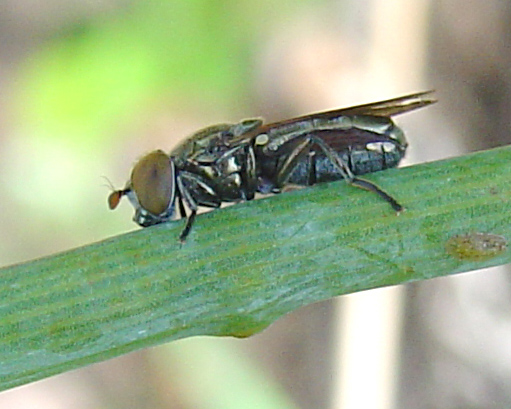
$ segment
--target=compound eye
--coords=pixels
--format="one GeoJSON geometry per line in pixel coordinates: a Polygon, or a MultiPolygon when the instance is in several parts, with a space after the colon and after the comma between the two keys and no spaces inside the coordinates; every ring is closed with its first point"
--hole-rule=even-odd
{"type": "MultiPolygon", "coordinates": [[[[134,167],[131,176],[131,188],[135,194],[141,207],[154,215],[158,215],[166,211],[174,198],[174,177],[173,164],[168,156],[163,151],[159,150],[150,153],[143,157],[134,167]]],[[[114,197],[109,201],[115,204],[116,198],[114,197]]]]}

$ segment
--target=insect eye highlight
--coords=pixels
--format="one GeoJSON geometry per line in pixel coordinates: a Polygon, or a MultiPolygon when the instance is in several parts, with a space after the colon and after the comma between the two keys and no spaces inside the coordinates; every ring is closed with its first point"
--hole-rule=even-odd
{"type": "MultiPolygon", "coordinates": [[[[136,196],[141,207],[152,214],[157,215],[164,213],[169,207],[174,197],[175,188],[174,183],[174,167],[171,158],[161,150],[150,153],[140,159],[133,169],[131,177],[131,187],[136,196]]],[[[115,197],[111,201],[115,203],[115,197]]]]}

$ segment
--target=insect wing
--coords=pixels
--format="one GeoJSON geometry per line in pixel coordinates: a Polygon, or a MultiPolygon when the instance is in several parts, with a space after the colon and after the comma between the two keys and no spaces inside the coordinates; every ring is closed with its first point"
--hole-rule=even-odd
{"type": "Polygon", "coordinates": [[[344,115],[358,115],[379,116],[388,117],[412,111],[413,110],[421,108],[436,102],[436,99],[430,97],[434,91],[427,91],[403,96],[387,100],[341,109],[338,112],[344,115]]]}
{"type": "Polygon", "coordinates": [[[261,131],[265,132],[269,129],[291,125],[294,123],[304,122],[312,120],[328,120],[344,116],[353,116],[358,115],[388,117],[412,111],[426,106],[436,102],[430,95],[435,91],[426,91],[387,100],[334,110],[311,114],[283,121],[268,124],[261,127],[261,131]]]}

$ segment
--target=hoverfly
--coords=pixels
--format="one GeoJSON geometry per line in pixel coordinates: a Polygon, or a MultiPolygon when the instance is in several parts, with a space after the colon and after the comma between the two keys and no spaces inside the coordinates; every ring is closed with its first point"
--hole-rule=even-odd
{"type": "Polygon", "coordinates": [[[262,119],[247,119],[235,124],[218,124],[198,131],[186,139],[168,154],[159,150],[147,154],[136,163],[124,189],[113,191],[108,198],[109,208],[115,209],[123,196],[127,196],[135,209],[134,221],[144,227],[168,221],[174,217],[177,201],[180,217],[188,219],[179,239],[183,242],[190,231],[199,206],[219,208],[223,202],[239,202],[253,199],[256,193],[278,193],[289,184],[308,186],[322,182],[344,179],[352,185],[374,192],[391,205],[397,213],[404,209],[396,200],[374,184],[356,176],[397,166],[405,154],[407,143],[403,131],[394,124],[390,117],[426,106],[437,101],[430,97],[432,90],[378,102],[313,114],[265,125],[262,119]],[[185,206],[191,211],[187,216],[185,206]]]}

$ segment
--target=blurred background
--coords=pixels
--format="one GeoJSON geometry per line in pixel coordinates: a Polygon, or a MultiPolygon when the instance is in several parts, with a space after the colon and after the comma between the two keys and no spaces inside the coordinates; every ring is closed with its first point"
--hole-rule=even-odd
{"type": "MultiPolygon", "coordinates": [[[[167,151],[193,131],[210,124],[256,116],[279,120],[311,112],[379,100],[435,88],[440,102],[433,107],[397,118],[412,144],[405,164],[430,161],[509,143],[511,113],[511,3],[497,0],[279,0],[163,0],[155,2],[132,0],[3,0],[0,4],[0,260],[4,266],[76,247],[138,228],[131,221],[132,209],[126,201],[115,213],[107,210],[108,178],[116,188],[124,186],[134,160],[156,147],[167,151]]],[[[501,268],[351,295],[303,308],[281,319],[264,332],[247,340],[193,338],[134,353],[0,394],[0,407],[51,409],[154,408],[309,408],[324,409],[381,408],[511,408],[511,289],[509,272],[501,268]]]]}

